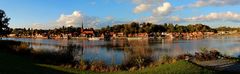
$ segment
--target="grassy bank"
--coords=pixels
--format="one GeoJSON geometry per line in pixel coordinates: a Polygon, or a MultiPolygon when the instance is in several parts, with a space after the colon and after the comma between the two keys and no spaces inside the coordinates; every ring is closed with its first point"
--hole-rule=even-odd
{"type": "MultiPolygon", "coordinates": [[[[80,71],[79,69],[67,68],[62,67],[58,66],[43,64],[34,63],[34,61],[18,56],[11,54],[0,52],[0,60],[1,58],[0,65],[0,73],[6,73],[11,74],[16,73],[20,74],[24,73],[24,74],[28,73],[39,74],[60,74],[64,73],[65,74],[70,73],[87,74],[95,74],[95,72],[85,71],[80,71]]],[[[166,64],[160,65],[156,67],[147,68],[142,70],[132,71],[131,72],[127,71],[109,72],[106,74],[113,74],[111,73],[118,74],[134,74],[138,73],[149,74],[157,74],[176,73],[185,73],[189,74],[204,73],[214,73],[214,71],[208,70],[197,66],[186,61],[178,61],[178,62],[171,64],[166,64]]]]}
{"type": "Polygon", "coordinates": [[[114,73],[119,74],[133,74],[131,73],[136,74],[210,74],[215,73],[214,71],[202,68],[186,61],[177,61],[176,63],[170,64],[163,64],[156,67],[148,68],[147,68],[143,70],[139,70],[131,72],[126,71],[116,72],[114,73]]]}

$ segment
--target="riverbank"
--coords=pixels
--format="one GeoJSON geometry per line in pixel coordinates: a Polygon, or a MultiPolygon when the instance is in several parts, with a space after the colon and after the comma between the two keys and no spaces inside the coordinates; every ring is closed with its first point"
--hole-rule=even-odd
{"type": "MultiPolygon", "coordinates": [[[[16,74],[14,73],[23,74],[29,73],[34,74],[72,74],[70,73],[79,74],[97,74],[97,72],[87,71],[83,71],[78,69],[61,67],[62,66],[56,66],[52,65],[44,64],[37,63],[32,60],[21,57],[16,55],[0,52],[0,60],[1,58],[0,65],[0,73],[7,74],[16,74]]],[[[130,71],[126,71],[108,72],[102,72],[105,74],[140,74],[138,73],[145,74],[177,74],[175,73],[182,74],[200,74],[204,73],[208,74],[215,73],[215,71],[210,70],[202,68],[191,63],[186,61],[177,61],[176,63],[168,64],[163,64],[156,67],[147,68],[142,70],[130,71]]]]}

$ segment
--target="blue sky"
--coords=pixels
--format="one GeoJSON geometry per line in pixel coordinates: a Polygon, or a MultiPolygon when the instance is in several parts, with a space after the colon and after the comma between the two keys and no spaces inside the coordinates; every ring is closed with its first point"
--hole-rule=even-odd
{"type": "Polygon", "coordinates": [[[238,9],[240,6],[240,0],[0,0],[0,9],[4,10],[7,14],[7,16],[11,18],[10,23],[10,27],[17,28],[21,27],[21,28],[25,27],[38,28],[53,28],[63,26],[80,26],[81,22],[84,21],[85,27],[90,27],[99,28],[104,26],[122,23],[126,23],[134,21],[139,22],[150,22],[158,24],[165,23],[175,23],[185,25],[190,24],[201,23],[206,24],[212,27],[225,26],[229,26],[240,27],[240,10],[238,9]]]}

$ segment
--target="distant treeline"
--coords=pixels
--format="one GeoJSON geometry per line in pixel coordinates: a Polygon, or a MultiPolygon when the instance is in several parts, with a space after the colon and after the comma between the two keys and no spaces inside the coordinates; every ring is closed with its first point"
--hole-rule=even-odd
{"type": "Polygon", "coordinates": [[[139,23],[133,22],[129,24],[123,24],[113,25],[112,27],[108,26],[101,29],[101,31],[107,31],[119,33],[120,32],[127,34],[142,33],[146,33],[163,32],[170,32],[168,33],[173,32],[183,33],[196,32],[217,32],[217,30],[210,27],[206,25],[200,24],[196,24],[192,25],[192,24],[186,26],[175,24],[167,23],[163,24],[159,24],[145,23],[139,23]]]}
{"type": "MultiPolygon", "coordinates": [[[[73,36],[79,36],[80,34],[80,32],[82,28],[78,27],[72,27],[74,26],[67,27],[63,26],[63,27],[52,29],[46,30],[42,29],[38,29],[26,28],[28,29],[24,28],[17,28],[12,31],[13,34],[22,35],[27,35],[25,36],[30,35],[36,35],[37,34],[46,35],[46,36],[51,34],[54,35],[69,34],[71,33],[73,36]]],[[[94,28],[89,28],[92,29],[94,28]]]]}
{"type": "Polygon", "coordinates": [[[235,31],[240,32],[240,28],[235,28],[223,26],[224,27],[219,27],[215,29],[218,31],[235,31]]]}

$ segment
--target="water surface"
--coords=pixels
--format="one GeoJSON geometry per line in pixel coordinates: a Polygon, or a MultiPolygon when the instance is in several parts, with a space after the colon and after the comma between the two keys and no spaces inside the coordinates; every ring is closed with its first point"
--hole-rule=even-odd
{"type": "Polygon", "coordinates": [[[108,64],[121,64],[128,60],[130,57],[135,56],[149,56],[156,60],[160,58],[160,56],[165,55],[175,56],[180,54],[187,53],[192,53],[192,54],[197,51],[201,48],[207,48],[210,50],[214,49],[219,51],[224,54],[232,56],[237,57],[240,55],[240,38],[238,37],[211,37],[213,38],[209,38],[194,40],[114,40],[108,41],[100,40],[96,41],[82,40],[69,40],[61,39],[63,40],[43,39],[21,38],[2,38],[5,40],[12,40],[24,42],[28,43],[30,48],[32,48],[36,51],[58,52],[70,49],[74,50],[72,54],[73,55],[75,60],[83,59],[85,60],[92,61],[99,60],[103,61],[108,64]]]}

